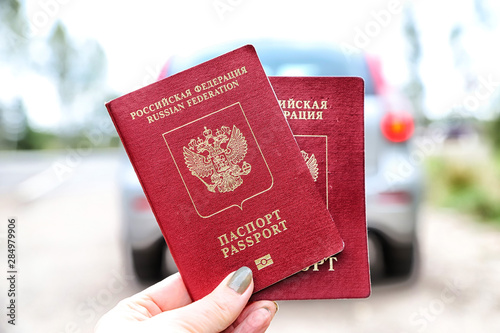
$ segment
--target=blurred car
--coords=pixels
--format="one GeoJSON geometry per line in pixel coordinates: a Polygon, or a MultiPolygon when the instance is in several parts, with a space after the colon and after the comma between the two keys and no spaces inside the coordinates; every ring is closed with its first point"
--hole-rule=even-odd
{"type": "MultiPolygon", "coordinates": [[[[272,76],[359,76],[365,80],[365,158],[367,214],[370,266],[373,281],[386,277],[395,277],[406,278],[411,275],[416,263],[417,246],[416,237],[416,227],[420,195],[421,174],[416,166],[407,171],[410,160],[410,139],[413,133],[413,121],[407,101],[396,91],[389,89],[384,80],[380,64],[377,59],[361,54],[346,55],[337,49],[319,45],[300,45],[295,43],[277,42],[260,42],[254,44],[267,75],[272,76]]],[[[177,270],[169,254],[168,250],[132,167],[124,154],[120,178],[126,246],[129,250],[134,271],[140,280],[156,280],[177,270]]],[[[225,48],[216,48],[193,56],[175,57],[169,60],[162,71],[159,78],[164,78],[217,56],[236,47],[229,46],[225,48]]]]}

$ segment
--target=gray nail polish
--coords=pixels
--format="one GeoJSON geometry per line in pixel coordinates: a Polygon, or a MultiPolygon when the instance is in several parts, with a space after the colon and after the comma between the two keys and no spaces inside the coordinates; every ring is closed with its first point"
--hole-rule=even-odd
{"type": "Polygon", "coordinates": [[[251,269],[245,266],[239,268],[233,275],[228,282],[228,287],[232,289],[238,293],[239,294],[243,294],[250,284],[252,280],[252,273],[251,269]]]}

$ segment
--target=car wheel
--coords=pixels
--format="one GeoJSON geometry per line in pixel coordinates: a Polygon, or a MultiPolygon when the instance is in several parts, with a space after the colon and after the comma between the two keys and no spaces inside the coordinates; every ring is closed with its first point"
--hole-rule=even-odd
{"type": "Polygon", "coordinates": [[[162,273],[161,269],[162,265],[163,251],[165,244],[163,237],[146,248],[136,249],[132,248],[131,253],[133,269],[138,280],[143,283],[150,283],[159,281],[162,277],[162,273]]]}
{"type": "Polygon", "coordinates": [[[388,253],[387,260],[387,266],[386,270],[388,275],[397,279],[407,280],[411,278],[414,272],[416,272],[418,263],[417,256],[417,249],[416,240],[412,244],[406,245],[394,245],[390,246],[388,253]]]}
{"type": "Polygon", "coordinates": [[[175,273],[178,272],[177,266],[176,265],[171,254],[167,245],[165,244],[163,252],[162,267],[162,274],[165,278],[166,277],[175,273]]]}
{"type": "Polygon", "coordinates": [[[369,253],[370,273],[372,282],[376,282],[381,280],[385,274],[385,266],[384,249],[381,241],[377,235],[373,233],[368,233],[368,249],[369,253]]]}

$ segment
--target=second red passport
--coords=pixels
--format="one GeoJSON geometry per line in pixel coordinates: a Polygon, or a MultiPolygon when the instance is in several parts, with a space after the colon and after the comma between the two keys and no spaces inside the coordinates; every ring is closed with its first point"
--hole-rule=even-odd
{"type": "Polygon", "coordinates": [[[303,271],[254,295],[253,299],[271,299],[275,300],[308,299],[363,298],[370,295],[370,278],[367,247],[367,233],[365,208],[364,155],[364,84],[362,78],[352,77],[271,77],[270,80],[285,115],[293,132],[316,185],[332,216],[345,243],[345,250],[338,255],[329,258],[307,268],[303,271]]]}
{"type": "Polygon", "coordinates": [[[315,187],[303,158],[283,115],[276,98],[253,47],[246,46],[109,102],[107,107],[192,299],[199,299],[212,291],[226,275],[244,265],[250,267],[254,273],[255,291],[262,289],[342,250],[343,243],[328,211],[315,187]]]}

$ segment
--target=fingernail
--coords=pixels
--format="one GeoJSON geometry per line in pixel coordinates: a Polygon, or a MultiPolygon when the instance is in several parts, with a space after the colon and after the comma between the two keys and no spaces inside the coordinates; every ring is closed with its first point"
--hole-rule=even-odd
{"type": "Polygon", "coordinates": [[[276,309],[275,313],[277,313],[279,309],[279,306],[277,302],[275,301],[272,302],[275,304],[276,309]]]}
{"type": "Polygon", "coordinates": [[[233,275],[228,282],[228,287],[232,289],[238,293],[239,294],[243,294],[250,284],[252,280],[252,273],[251,269],[245,266],[239,268],[233,275]]]}
{"type": "MultiPolygon", "coordinates": [[[[274,314],[276,314],[278,312],[279,308],[279,306],[277,302],[275,301],[273,301],[273,302],[275,306],[275,310],[274,314]]],[[[265,311],[266,309],[272,316],[272,312],[268,307],[264,307],[265,311]]]]}

